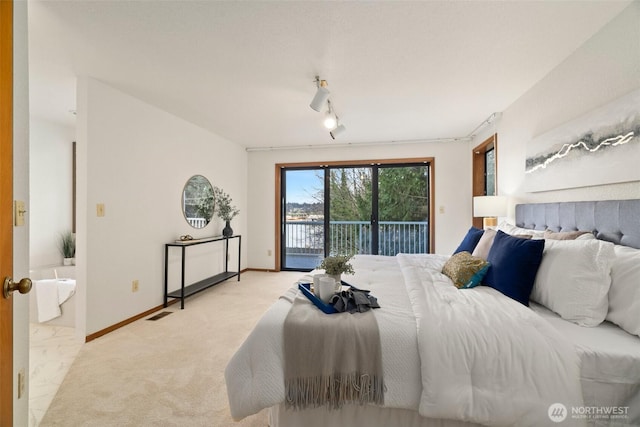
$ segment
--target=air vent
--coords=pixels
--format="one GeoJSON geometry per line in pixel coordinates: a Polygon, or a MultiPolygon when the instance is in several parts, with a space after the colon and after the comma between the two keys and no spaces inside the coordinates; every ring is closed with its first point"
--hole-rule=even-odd
{"type": "Polygon", "coordinates": [[[173,312],[161,312],[147,319],[148,320],[155,321],[163,318],[168,315],[172,313],[173,312]]]}

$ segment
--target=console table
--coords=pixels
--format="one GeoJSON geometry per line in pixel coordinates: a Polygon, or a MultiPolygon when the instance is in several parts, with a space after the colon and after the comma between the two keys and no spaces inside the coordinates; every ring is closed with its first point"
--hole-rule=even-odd
{"type": "Polygon", "coordinates": [[[185,298],[226,280],[233,277],[237,276],[240,282],[241,238],[240,234],[228,237],[221,236],[194,240],[170,242],[165,244],[165,256],[164,262],[165,266],[164,277],[164,307],[167,307],[169,298],[176,298],[181,300],[181,309],[184,309],[184,300],[185,298]],[[210,244],[216,242],[224,242],[225,271],[215,275],[204,279],[189,285],[185,286],[185,263],[186,249],[193,246],[205,244],[210,244]],[[169,248],[176,247],[181,248],[181,285],[180,289],[172,292],[168,292],[168,262],[169,248]],[[237,271],[229,271],[229,240],[238,239],[238,262],[237,271]]]}

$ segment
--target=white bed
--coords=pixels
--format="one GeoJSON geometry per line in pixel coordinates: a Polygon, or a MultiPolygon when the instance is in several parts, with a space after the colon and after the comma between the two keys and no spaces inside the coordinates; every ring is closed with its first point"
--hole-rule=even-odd
{"type": "Polygon", "coordinates": [[[570,342],[574,345],[581,362],[581,377],[584,406],[591,408],[625,408],[628,417],[613,423],[606,419],[592,420],[591,424],[600,426],[621,425],[638,425],[640,421],[640,338],[626,332],[614,324],[606,321],[593,328],[582,327],[567,321],[545,307],[531,302],[531,308],[551,324],[570,342]]]}
{"type": "Polygon", "coordinates": [[[374,311],[380,332],[386,393],[383,407],[368,405],[346,405],[339,410],[312,408],[296,411],[284,408],[283,324],[297,290],[295,286],[269,309],[228,365],[225,374],[232,416],[239,419],[270,407],[270,426],[404,426],[413,427],[489,425],[493,426],[526,425],[554,425],[549,414],[559,402],[567,412],[562,425],[638,425],[640,421],[640,338],[607,321],[595,327],[578,326],[541,305],[533,303],[529,308],[487,286],[461,290],[454,287],[441,270],[449,255],[400,255],[396,257],[358,256],[353,261],[356,274],[345,279],[355,287],[370,289],[383,307],[374,311]]]}

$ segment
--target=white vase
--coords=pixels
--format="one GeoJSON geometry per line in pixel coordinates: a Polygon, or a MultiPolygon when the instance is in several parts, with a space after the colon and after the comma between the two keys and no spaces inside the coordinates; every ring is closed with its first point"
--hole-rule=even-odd
{"type": "Polygon", "coordinates": [[[68,266],[72,265],[73,261],[73,258],[63,258],[63,264],[64,266],[68,266]]]}

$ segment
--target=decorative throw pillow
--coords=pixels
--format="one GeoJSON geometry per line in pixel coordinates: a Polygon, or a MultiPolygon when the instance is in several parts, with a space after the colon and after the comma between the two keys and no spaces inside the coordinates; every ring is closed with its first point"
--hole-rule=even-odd
{"type": "Polygon", "coordinates": [[[640,250],[615,244],[614,249],[615,257],[612,264],[611,275],[611,286],[609,290],[608,299],[609,309],[606,319],[618,325],[631,334],[640,336],[640,250]]]}
{"type": "Polygon", "coordinates": [[[512,237],[520,238],[521,239],[525,239],[530,240],[528,239],[533,239],[534,236],[529,234],[515,234],[517,235],[512,235],[512,237]]]}
{"type": "Polygon", "coordinates": [[[513,237],[498,230],[488,255],[487,260],[491,265],[482,283],[491,287],[528,307],[529,299],[540,264],[545,244],[545,240],[532,240],[513,237]]]}
{"type": "Polygon", "coordinates": [[[470,253],[473,251],[484,232],[484,230],[479,229],[475,227],[471,227],[456,250],[455,249],[454,254],[461,252],[466,251],[470,253]]]}
{"type": "Polygon", "coordinates": [[[546,240],[544,253],[531,296],[532,300],[537,302],[557,313],[563,318],[582,326],[592,327],[598,325],[605,319],[608,309],[608,294],[611,283],[611,268],[614,258],[613,243],[596,240],[546,240]]]}
{"type": "Polygon", "coordinates": [[[559,240],[574,240],[582,235],[591,233],[588,231],[584,231],[576,230],[578,231],[559,232],[555,232],[551,230],[547,229],[544,233],[544,239],[559,240]]]}
{"type": "Polygon", "coordinates": [[[449,277],[457,288],[471,288],[480,284],[490,265],[488,262],[480,258],[472,256],[469,252],[463,251],[452,255],[442,268],[442,273],[449,277]]]}
{"type": "Polygon", "coordinates": [[[492,229],[487,229],[482,235],[478,243],[472,253],[473,257],[478,257],[486,260],[496,234],[496,230],[492,229]]]}
{"type": "MultiPolygon", "coordinates": [[[[479,257],[486,260],[491,247],[495,238],[497,231],[492,229],[487,229],[481,237],[472,254],[474,256],[479,257]]],[[[533,237],[530,235],[513,235],[513,237],[524,239],[530,239],[533,237]]]]}

